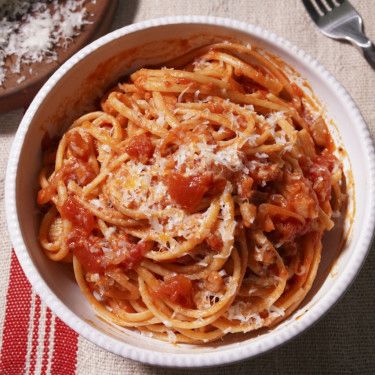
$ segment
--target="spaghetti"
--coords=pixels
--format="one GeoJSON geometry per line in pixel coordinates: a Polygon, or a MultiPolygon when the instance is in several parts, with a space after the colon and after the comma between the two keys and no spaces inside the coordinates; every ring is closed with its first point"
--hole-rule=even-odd
{"type": "Polygon", "coordinates": [[[38,203],[46,207],[40,228],[40,243],[47,256],[54,261],[72,262],[77,283],[87,299],[101,318],[122,327],[133,328],[159,339],[175,342],[198,343],[214,341],[229,333],[246,332],[274,325],[292,313],[305,297],[315,278],[321,255],[323,233],[333,227],[332,212],[340,212],[344,196],[341,188],[343,177],[341,164],[333,154],[334,146],[325,122],[316,112],[314,101],[290,77],[291,68],[279,59],[254,46],[225,42],[199,48],[157,69],[141,69],[131,74],[127,83],[120,83],[103,98],[100,111],[85,114],[74,122],[58,143],[45,145],[44,166],[41,172],[38,203]]]}

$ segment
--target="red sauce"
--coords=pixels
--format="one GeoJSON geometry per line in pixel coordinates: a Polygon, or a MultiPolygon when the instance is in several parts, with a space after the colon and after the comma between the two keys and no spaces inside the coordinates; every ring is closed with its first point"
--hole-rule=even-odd
{"type": "Polygon", "coordinates": [[[147,242],[140,242],[137,244],[129,244],[127,247],[127,251],[125,257],[125,258],[121,263],[122,267],[123,265],[125,269],[133,269],[140,264],[143,259],[145,254],[152,249],[154,244],[150,241],[145,241],[147,242]]]}
{"type": "Polygon", "coordinates": [[[117,246],[113,244],[113,252],[110,253],[110,256],[104,253],[101,247],[102,239],[89,234],[81,228],[76,228],[71,233],[67,240],[67,244],[69,248],[77,258],[82,267],[88,272],[99,273],[103,273],[106,269],[117,266],[128,270],[133,269],[139,265],[143,259],[145,254],[152,249],[153,245],[152,241],[134,243],[130,242],[129,238],[126,236],[121,237],[117,242],[117,246]]]}
{"type": "Polygon", "coordinates": [[[72,231],[67,240],[67,247],[71,250],[78,260],[81,265],[87,272],[96,273],[103,273],[106,267],[103,262],[103,252],[100,248],[96,246],[95,242],[90,238],[88,238],[87,233],[79,229],[74,229],[76,230],[72,231]]]}
{"type": "Polygon", "coordinates": [[[297,95],[299,97],[303,97],[303,90],[297,85],[293,82],[291,83],[291,87],[295,95],[297,95]]]}
{"type": "Polygon", "coordinates": [[[193,286],[191,280],[186,277],[182,275],[177,275],[168,278],[164,281],[160,283],[160,285],[154,293],[157,298],[165,298],[174,303],[187,308],[190,308],[194,306],[193,299],[193,286]]]}
{"type": "Polygon", "coordinates": [[[280,180],[282,177],[282,172],[278,165],[276,164],[260,163],[260,162],[256,164],[255,164],[254,168],[250,171],[250,176],[256,184],[258,184],[264,182],[268,182],[280,180]]]}
{"type": "Polygon", "coordinates": [[[189,84],[193,82],[191,79],[185,78],[177,78],[176,81],[176,83],[181,84],[189,84]]]}
{"type": "Polygon", "coordinates": [[[272,220],[276,230],[273,234],[275,241],[279,241],[285,243],[292,241],[294,241],[296,237],[304,234],[308,232],[309,226],[307,221],[307,224],[303,224],[299,221],[293,218],[278,217],[274,217],[272,220]]]}
{"type": "Polygon", "coordinates": [[[47,204],[55,193],[57,188],[55,184],[51,184],[44,188],[40,189],[38,192],[37,199],[37,203],[40,205],[47,204]]]}
{"type": "Polygon", "coordinates": [[[221,195],[226,187],[227,181],[226,179],[222,177],[218,177],[218,178],[213,179],[212,183],[210,184],[208,193],[210,197],[215,197],[213,196],[221,195]]]}
{"type": "Polygon", "coordinates": [[[137,160],[145,164],[152,156],[154,152],[155,147],[152,143],[148,135],[144,134],[140,134],[142,135],[133,136],[130,141],[127,147],[126,146],[126,151],[131,159],[137,160]]]}
{"type": "Polygon", "coordinates": [[[244,89],[245,93],[250,94],[257,92],[259,92],[257,93],[263,92],[266,94],[268,93],[264,87],[245,76],[241,76],[236,79],[240,84],[242,87],[240,88],[244,89]]]}
{"type": "Polygon", "coordinates": [[[328,151],[324,151],[321,155],[316,156],[312,161],[305,161],[302,163],[302,167],[306,176],[311,182],[314,190],[317,196],[320,203],[330,200],[331,196],[331,177],[334,166],[337,161],[336,157],[328,151]]]}
{"type": "Polygon", "coordinates": [[[186,209],[194,209],[200,202],[204,195],[208,190],[212,183],[212,175],[202,175],[188,176],[186,177],[178,173],[174,172],[167,176],[166,181],[169,193],[172,198],[177,204],[186,209]]]}
{"type": "Polygon", "coordinates": [[[74,181],[81,186],[83,186],[87,184],[94,179],[96,175],[91,166],[91,165],[83,161],[79,161],[76,159],[71,159],[66,162],[63,165],[55,174],[52,178],[48,186],[41,189],[38,193],[37,203],[41,205],[47,203],[52,197],[56,193],[57,189],[58,182],[62,180],[66,185],[69,180],[74,181]]]}
{"type": "Polygon", "coordinates": [[[66,161],[63,165],[55,174],[50,183],[51,184],[57,184],[61,179],[66,185],[70,180],[74,181],[81,186],[83,186],[87,184],[94,179],[96,175],[92,168],[90,164],[76,159],[71,159],[66,161]]]}
{"type": "Polygon", "coordinates": [[[254,181],[251,177],[244,174],[242,174],[239,179],[238,186],[238,192],[241,198],[245,199],[250,197],[252,190],[253,183],[254,181]]]}
{"type": "Polygon", "coordinates": [[[323,151],[321,155],[317,156],[313,161],[318,164],[325,167],[331,172],[333,171],[334,167],[337,163],[337,159],[333,154],[326,150],[324,151],[323,151]]]}
{"type": "Polygon", "coordinates": [[[317,212],[318,208],[318,204],[317,200],[314,195],[311,185],[308,180],[304,177],[299,175],[297,179],[294,179],[297,177],[287,172],[284,177],[285,183],[282,189],[282,193],[287,202],[286,207],[292,211],[295,212],[305,218],[311,218],[316,217],[317,212]]]}
{"type": "Polygon", "coordinates": [[[210,233],[206,239],[206,241],[208,245],[213,251],[217,252],[221,251],[222,247],[223,247],[223,243],[222,239],[218,236],[214,234],[210,233]]]}
{"type": "Polygon", "coordinates": [[[88,159],[90,155],[91,151],[89,143],[87,143],[77,131],[73,132],[67,132],[66,136],[68,147],[72,154],[76,158],[87,162],[88,159]]]}
{"type": "Polygon", "coordinates": [[[62,206],[58,207],[62,218],[69,220],[72,224],[74,228],[79,228],[82,233],[90,234],[93,229],[95,225],[94,217],[89,210],[84,207],[73,197],[68,197],[62,206]]]}
{"type": "Polygon", "coordinates": [[[211,113],[215,113],[220,114],[224,112],[224,108],[221,103],[215,102],[213,103],[209,103],[209,109],[211,113]]]}

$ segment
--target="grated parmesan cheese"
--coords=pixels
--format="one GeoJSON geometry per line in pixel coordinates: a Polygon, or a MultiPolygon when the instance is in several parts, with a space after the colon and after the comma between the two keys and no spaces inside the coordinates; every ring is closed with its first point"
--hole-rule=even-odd
{"type": "Polygon", "coordinates": [[[158,114],[158,118],[156,120],[156,124],[160,126],[163,126],[165,122],[165,114],[163,112],[159,112],[158,114]]]}
{"type": "Polygon", "coordinates": [[[108,153],[112,152],[111,151],[111,147],[107,144],[102,144],[101,147],[102,150],[108,153]]]}
{"type": "Polygon", "coordinates": [[[241,153],[237,150],[233,148],[228,147],[228,148],[218,152],[215,157],[215,162],[216,164],[220,164],[225,166],[229,169],[233,171],[237,171],[244,170],[244,165],[240,157],[241,153]]]}
{"type": "Polygon", "coordinates": [[[341,216],[341,212],[337,210],[335,211],[333,211],[331,216],[334,218],[339,218],[341,216]]]}
{"type": "Polygon", "coordinates": [[[249,312],[251,313],[247,313],[246,310],[249,310],[251,306],[243,301],[239,301],[231,306],[228,310],[227,314],[227,318],[230,320],[238,320],[242,323],[247,323],[251,321],[253,321],[254,322],[256,327],[258,327],[262,326],[263,319],[258,315],[260,314],[249,312]]]}
{"type": "Polygon", "coordinates": [[[104,235],[107,240],[116,232],[116,227],[110,227],[105,231],[104,235]]]}
{"type": "Polygon", "coordinates": [[[203,267],[207,267],[208,265],[208,263],[203,261],[203,260],[199,262],[196,264],[203,267]]]}
{"type": "Polygon", "coordinates": [[[103,208],[103,206],[102,202],[98,199],[92,199],[89,201],[90,203],[91,204],[97,208],[103,208]]]}
{"type": "Polygon", "coordinates": [[[86,276],[86,280],[89,282],[98,282],[100,278],[98,273],[87,273],[86,276]]]}
{"type": "Polygon", "coordinates": [[[19,84],[23,82],[26,78],[25,76],[20,76],[22,77],[18,78],[16,82],[18,83],[16,84],[19,84]]]}
{"type": "Polygon", "coordinates": [[[255,257],[254,257],[258,262],[262,262],[263,261],[265,249],[263,248],[264,247],[260,248],[257,246],[255,246],[255,257]]]}
{"type": "Polygon", "coordinates": [[[93,295],[97,301],[103,301],[103,298],[97,291],[93,291],[93,295]]]}
{"type": "Polygon", "coordinates": [[[269,115],[266,119],[267,123],[273,127],[275,127],[277,123],[280,119],[285,119],[285,115],[284,112],[280,111],[278,112],[274,112],[269,115]]]}
{"type": "Polygon", "coordinates": [[[208,309],[212,307],[215,303],[219,302],[223,295],[222,293],[215,293],[208,290],[204,290],[197,292],[194,298],[195,301],[198,308],[199,309],[208,309]]]}
{"type": "Polygon", "coordinates": [[[285,310],[274,305],[271,305],[269,309],[269,312],[272,317],[280,317],[285,315],[285,310]]]}
{"type": "Polygon", "coordinates": [[[172,330],[168,330],[167,333],[168,337],[168,341],[171,343],[175,343],[177,341],[177,337],[173,331],[172,330]]]}
{"type": "Polygon", "coordinates": [[[226,276],[227,274],[225,270],[223,269],[221,270],[220,270],[218,274],[222,277],[226,276]]]}
{"type": "Polygon", "coordinates": [[[265,153],[261,153],[257,152],[256,154],[255,152],[255,156],[258,158],[262,158],[260,159],[264,158],[268,158],[269,156],[269,155],[265,153]]]}
{"type": "Polygon", "coordinates": [[[156,232],[157,233],[162,233],[163,231],[163,227],[159,222],[157,217],[150,217],[149,220],[152,230],[156,232]]]}
{"type": "MultiPolygon", "coordinates": [[[[233,240],[234,238],[234,233],[237,222],[231,218],[230,207],[226,204],[223,202],[221,202],[221,206],[222,222],[221,220],[218,226],[218,231],[220,235],[223,242],[226,243],[233,240]]],[[[226,189],[228,189],[228,183],[226,189]]]]}
{"type": "Polygon", "coordinates": [[[208,144],[203,142],[185,145],[181,145],[174,155],[174,159],[176,162],[176,170],[180,169],[184,165],[190,164],[195,166],[193,168],[187,167],[186,170],[186,174],[195,174],[212,166],[213,164],[219,166],[224,166],[232,171],[244,171],[246,174],[248,171],[242,160],[242,153],[237,148],[229,147],[217,151],[217,146],[208,144]]]}
{"type": "MultiPolygon", "coordinates": [[[[63,2],[57,0],[53,0],[48,2],[40,0],[29,1],[23,0],[1,0],[0,6],[0,86],[4,85],[8,71],[15,73],[19,73],[22,65],[40,62],[50,63],[57,60],[57,54],[54,49],[58,47],[66,48],[74,36],[78,35],[83,25],[89,23],[86,19],[88,14],[84,5],[87,0],[67,0],[63,2]],[[10,68],[5,67],[7,60],[12,57],[12,63],[10,68]]],[[[19,83],[23,82],[22,76],[16,81],[19,83]]]]}
{"type": "Polygon", "coordinates": [[[200,90],[196,90],[194,94],[194,100],[197,101],[199,100],[200,90]]]}
{"type": "Polygon", "coordinates": [[[167,327],[172,327],[172,325],[169,321],[165,320],[163,320],[162,323],[167,327]]]}

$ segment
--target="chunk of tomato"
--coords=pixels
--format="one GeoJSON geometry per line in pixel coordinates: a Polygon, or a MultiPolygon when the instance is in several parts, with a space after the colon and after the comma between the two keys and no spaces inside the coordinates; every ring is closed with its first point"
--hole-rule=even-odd
{"type": "Polygon", "coordinates": [[[94,217],[89,210],[88,210],[79,203],[78,200],[70,196],[65,201],[59,208],[60,214],[62,218],[70,221],[74,227],[80,229],[82,233],[90,234],[94,227],[95,223],[94,217]]]}
{"type": "Polygon", "coordinates": [[[125,269],[133,269],[139,265],[142,261],[143,260],[146,253],[151,250],[153,246],[153,242],[149,241],[141,241],[143,242],[139,242],[136,244],[129,244],[127,250],[125,258],[121,263],[125,269]]]}
{"type": "Polygon", "coordinates": [[[105,269],[105,265],[103,261],[103,251],[99,247],[95,246],[95,242],[90,239],[85,232],[79,229],[76,229],[72,231],[67,240],[67,245],[70,251],[72,251],[81,265],[87,272],[96,273],[103,273],[105,269]]]}
{"type": "Polygon", "coordinates": [[[204,195],[209,189],[212,183],[212,175],[205,174],[207,175],[184,176],[179,173],[173,172],[167,176],[166,180],[166,184],[168,188],[168,191],[171,197],[177,204],[186,209],[191,210],[195,208],[201,201],[204,195]]]}
{"type": "Polygon", "coordinates": [[[217,235],[212,233],[210,233],[206,239],[206,241],[208,245],[213,251],[218,252],[222,250],[223,246],[223,242],[221,238],[217,235]]]}
{"type": "Polygon", "coordinates": [[[131,159],[137,160],[145,164],[153,155],[155,147],[152,143],[149,136],[146,134],[140,134],[142,135],[133,136],[130,141],[125,150],[131,159]]]}
{"type": "Polygon", "coordinates": [[[91,150],[90,149],[90,144],[83,139],[83,138],[78,131],[71,131],[66,134],[66,137],[69,150],[72,152],[73,156],[84,161],[87,161],[90,155],[91,150]]]}
{"type": "Polygon", "coordinates": [[[193,307],[193,286],[191,280],[186,277],[182,275],[175,275],[177,276],[168,277],[165,281],[161,282],[159,286],[154,293],[156,297],[161,298],[165,298],[174,303],[184,307],[189,308],[193,307]]]}

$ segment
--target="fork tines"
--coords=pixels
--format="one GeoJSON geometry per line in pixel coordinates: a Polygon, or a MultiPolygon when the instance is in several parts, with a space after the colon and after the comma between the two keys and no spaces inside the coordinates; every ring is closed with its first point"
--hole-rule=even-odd
{"type": "Polygon", "coordinates": [[[304,5],[306,9],[310,15],[314,20],[315,21],[320,17],[328,13],[341,5],[346,1],[344,0],[302,0],[304,5]]]}

